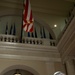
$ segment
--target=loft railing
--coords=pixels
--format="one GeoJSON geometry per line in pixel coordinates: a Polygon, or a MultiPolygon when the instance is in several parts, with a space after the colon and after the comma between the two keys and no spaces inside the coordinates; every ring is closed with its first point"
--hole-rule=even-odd
{"type": "MultiPolygon", "coordinates": [[[[26,44],[30,44],[34,45],[32,44],[37,45],[41,45],[52,46],[56,46],[56,41],[54,40],[47,39],[41,38],[43,39],[39,38],[34,38],[28,37],[24,37],[23,36],[22,41],[21,43],[26,44]]],[[[20,38],[16,36],[10,35],[5,35],[1,34],[0,37],[0,41],[3,42],[7,42],[20,43],[20,38]]]]}

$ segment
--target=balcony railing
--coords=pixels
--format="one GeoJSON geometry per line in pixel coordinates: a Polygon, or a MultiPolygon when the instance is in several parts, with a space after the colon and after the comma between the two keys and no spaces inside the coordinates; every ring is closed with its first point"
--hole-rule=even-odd
{"type": "MultiPolygon", "coordinates": [[[[23,36],[22,41],[21,43],[25,44],[29,44],[40,45],[52,46],[56,46],[56,42],[57,41],[48,39],[40,38],[34,38],[28,37],[24,37],[23,36]]],[[[0,41],[3,42],[7,42],[20,43],[20,38],[16,36],[10,35],[5,35],[1,34],[0,37],[0,41]]]]}

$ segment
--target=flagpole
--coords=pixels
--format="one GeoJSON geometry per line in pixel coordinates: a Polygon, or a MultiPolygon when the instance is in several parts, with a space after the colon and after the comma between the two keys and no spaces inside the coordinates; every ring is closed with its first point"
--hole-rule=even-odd
{"type": "MultiPolygon", "coordinates": [[[[22,11],[22,20],[21,31],[20,39],[20,43],[22,43],[22,39],[23,29],[23,8],[22,11]]],[[[24,0],[23,1],[23,7],[24,5],[24,0]]]]}

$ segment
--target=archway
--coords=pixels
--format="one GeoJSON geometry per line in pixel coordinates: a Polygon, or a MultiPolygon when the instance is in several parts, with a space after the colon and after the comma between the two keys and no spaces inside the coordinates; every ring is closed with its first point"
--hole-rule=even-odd
{"type": "Polygon", "coordinates": [[[21,70],[29,72],[33,75],[39,75],[39,73],[37,71],[30,67],[25,65],[15,65],[11,66],[7,68],[0,73],[0,75],[4,75],[6,73],[11,71],[12,70],[20,69],[21,70]]]}

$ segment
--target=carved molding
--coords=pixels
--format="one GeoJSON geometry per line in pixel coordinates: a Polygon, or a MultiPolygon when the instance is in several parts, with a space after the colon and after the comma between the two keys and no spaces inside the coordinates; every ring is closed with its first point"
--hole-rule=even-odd
{"type": "Polygon", "coordinates": [[[0,42],[0,58],[4,58],[11,59],[9,58],[13,59],[17,59],[28,60],[34,60],[47,61],[61,61],[59,52],[58,51],[56,47],[47,46],[35,45],[28,44],[14,43],[4,42],[0,42]]]}

